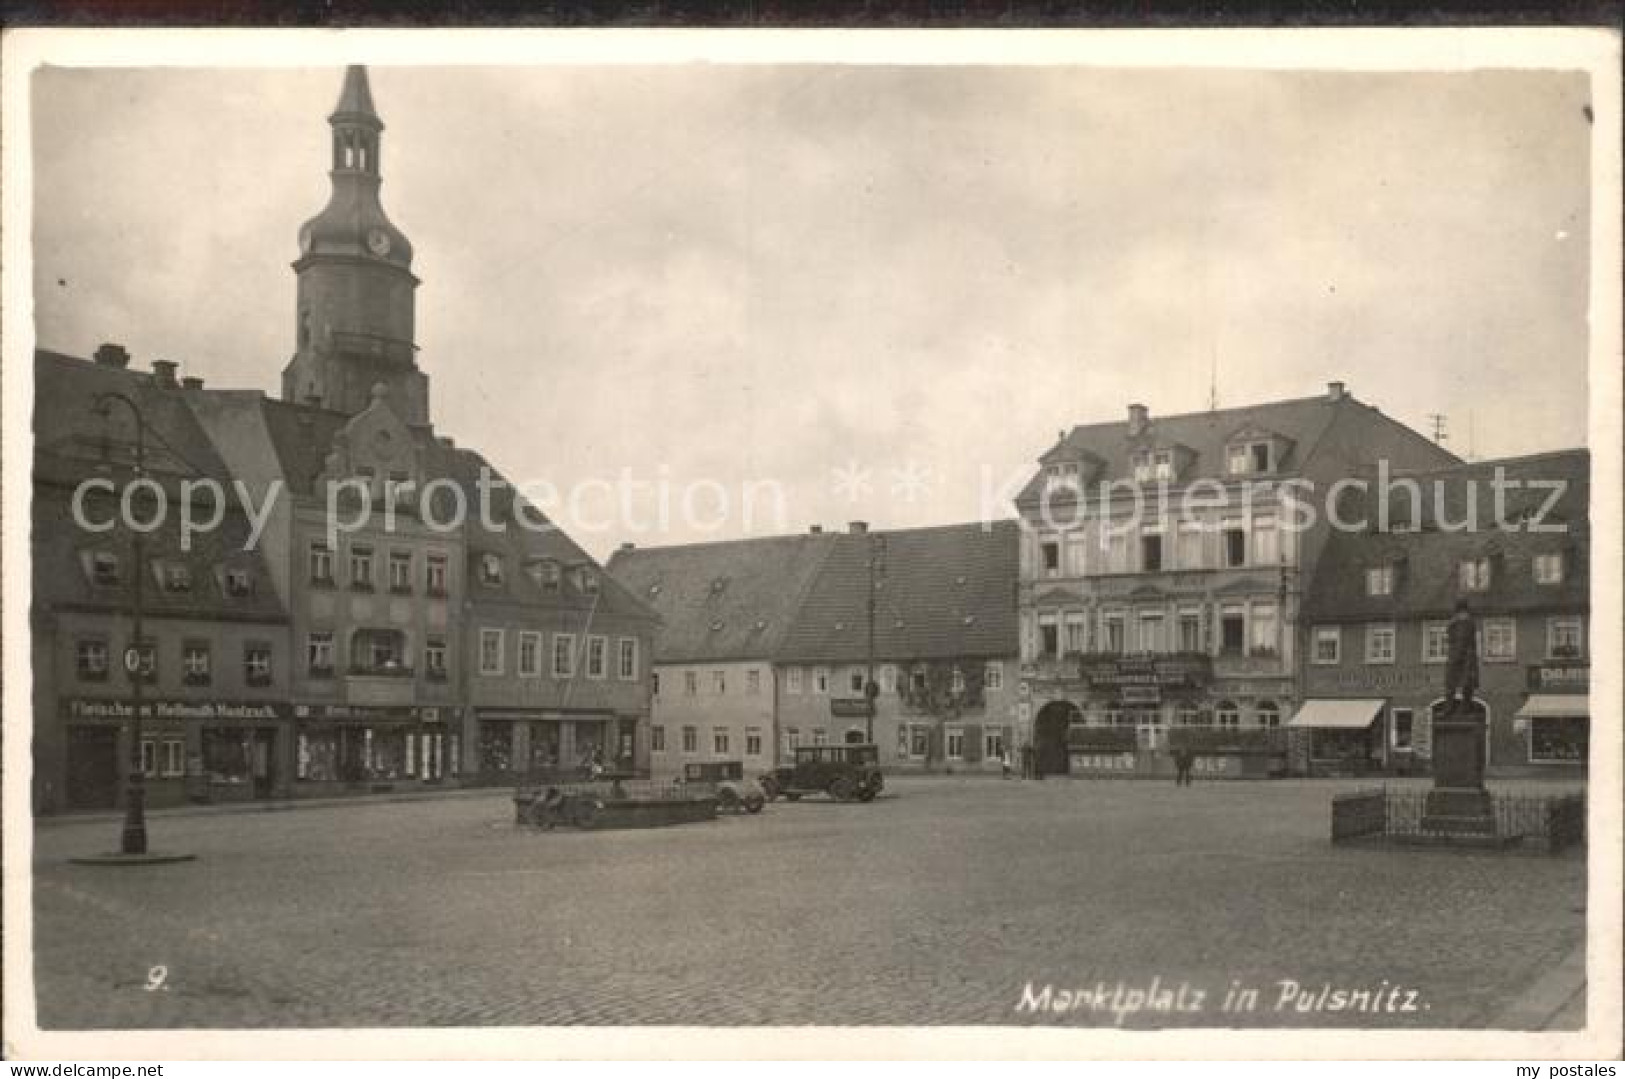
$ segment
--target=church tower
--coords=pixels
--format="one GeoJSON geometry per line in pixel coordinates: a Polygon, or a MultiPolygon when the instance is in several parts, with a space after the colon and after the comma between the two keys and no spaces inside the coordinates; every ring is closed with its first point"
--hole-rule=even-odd
{"type": "Polygon", "coordinates": [[[428,377],[416,365],[414,337],[414,291],[419,282],[411,271],[412,247],[406,236],[389,221],[379,201],[381,136],[384,126],[375,111],[365,67],[348,67],[338,105],[329,118],[332,134],[331,196],[326,208],[299,229],[300,258],[291,265],[297,274],[296,351],[282,373],[282,399],[354,414],[369,407],[376,385],[386,386],[389,404],[407,424],[429,424],[428,377]]]}

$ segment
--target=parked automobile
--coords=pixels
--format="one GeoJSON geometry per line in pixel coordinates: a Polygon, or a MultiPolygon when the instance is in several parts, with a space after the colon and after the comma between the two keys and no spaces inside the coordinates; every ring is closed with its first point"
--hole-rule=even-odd
{"type": "Polygon", "coordinates": [[[762,777],[761,784],[770,802],[782,794],[787,800],[794,801],[807,794],[825,793],[835,801],[871,801],[885,786],[878,764],[878,747],[872,744],[842,744],[823,746],[796,747],[793,764],[778,766],[762,777]]]}
{"type": "Polygon", "coordinates": [[[689,762],[684,765],[684,784],[697,789],[709,789],[715,794],[718,810],[742,811],[754,814],[760,812],[767,800],[764,790],[757,780],[745,778],[743,761],[729,761],[689,762]]]}

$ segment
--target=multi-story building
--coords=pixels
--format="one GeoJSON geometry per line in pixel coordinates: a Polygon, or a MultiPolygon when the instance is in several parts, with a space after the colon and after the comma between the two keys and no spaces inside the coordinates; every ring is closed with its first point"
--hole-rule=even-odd
{"type": "Polygon", "coordinates": [[[998,771],[1014,734],[1017,685],[1016,597],[1018,530],[1014,520],[871,532],[860,522],[838,537],[806,593],[777,653],[781,755],[788,756],[796,745],[875,741],[883,768],[895,771],[998,771]],[[871,723],[866,691],[872,683],[874,715],[871,723]]]}
{"type": "Polygon", "coordinates": [[[142,679],[141,765],[151,805],[285,795],[291,789],[293,752],[288,694],[290,667],[289,619],[261,554],[246,543],[252,527],[240,508],[202,490],[229,491],[230,475],[189,410],[171,364],[158,363],[153,374],[129,370],[126,351],[105,345],[92,362],[46,352],[35,354],[36,446],[32,507],[34,800],[37,812],[119,806],[132,760],[132,676],[142,679]],[[131,412],[103,395],[124,394],[144,419],[142,476],[135,475],[138,434],[131,412]],[[141,585],[142,640],[133,638],[136,585],[141,585]],[[218,519],[217,527],[182,533],[183,514],[200,523],[218,519]],[[139,563],[130,522],[144,529],[139,563]],[[138,670],[127,671],[124,656],[136,647],[138,670]]]}
{"type": "Polygon", "coordinates": [[[1019,738],[1030,743],[1044,774],[1151,774],[1166,768],[1170,731],[1204,729],[1202,766],[1230,776],[1283,770],[1286,739],[1276,730],[1293,714],[1298,700],[1295,629],[1303,580],[1312,573],[1331,527],[1325,505],[1339,479],[1378,467],[1410,469],[1453,464],[1457,459],[1422,436],[1354,398],[1336,381],[1323,396],[1159,418],[1132,404],[1125,422],[1075,426],[1041,457],[1038,471],[1016,499],[1023,526],[1020,593],[1023,697],[1019,738]]]}
{"type": "Polygon", "coordinates": [[[663,619],[655,644],[650,757],[655,775],[681,774],[684,763],[709,760],[741,760],[751,775],[773,766],[779,742],[780,675],[774,660],[808,590],[839,537],[820,533],[652,548],[623,547],[609,560],[608,570],[636,597],[653,607],[663,619]]]}
{"type": "MultiPolygon", "coordinates": [[[[625,771],[646,770],[649,679],[644,675],[657,617],[622,589],[479,456],[436,434],[429,415],[429,378],[416,364],[412,246],[379,205],[381,130],[364,68],[351,67],[332,117],[332,201],[299,231],[295,353],[283,373],[281,401],[250,391],[208,389],[195,377],[175,382],[175,364],[158,363],[153,377],[131,375],[168,446],[191,446],[185,461],[237,489],[256,514],[252,530],[235,507],[190,578],[225,582],[189,593],[201,617],[229,624],[214,646],[215,665],[225,672],[224,650],[244,649],[244,669],[254,672],[242,699],[267,701],[263,720],[240,739],[259,795],[311,794],[413,783],[508,778],[542,760],[552,765],[594,758],[625,771]]],[[[202,736],[200,769],[225,776],[242,770],[202,736]]],[[[57,557],[60,533],[46,530],[37,541],[43,563],[57,557]]],[[[78,382],[109,378],[100,365],[68,363],[78,382]]],[[[70,408],[66,394],[41,385],[41,408],[70,408]]],[[[175,646],[193,664],[189,628],[175,646]]],[[[240,687],[222,672],[212,690],[240,687]]],[[[160,690],[165,649],[159,640],[160,690]]]]}
{"type": "Polygon", "coordinates": [[[1480,671],[1476,708],[1486,721],[1487,763],[1494,772],[1566,776],[1584,772],[1589,747],[1589,456],[1586,450],[1569,450],[1396,476],[1390,487],[1368,491],[1354,520],[1366,526],[1333,534],[1306,594],[1303,622],[1303,708],[1294,721],[1293,765],[1306,772],[1428,771],[1432,722],[1444,705],[1446,627],[1460,601],[1477,622],[1480,671]]]}

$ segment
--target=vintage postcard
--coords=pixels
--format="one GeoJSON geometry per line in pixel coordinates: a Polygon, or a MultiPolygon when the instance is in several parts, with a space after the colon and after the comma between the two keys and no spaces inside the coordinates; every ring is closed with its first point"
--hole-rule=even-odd
{"type": "Polygon", "coordinates": [[[1620,1041],[1620,59],[1618,34],[1583,29],[1251,32],[25,32],[5,37],[5,1038],[8,1057],[79,1058],[534,1056],[1581,1057],[1614,1054],[1620,1041]]]}

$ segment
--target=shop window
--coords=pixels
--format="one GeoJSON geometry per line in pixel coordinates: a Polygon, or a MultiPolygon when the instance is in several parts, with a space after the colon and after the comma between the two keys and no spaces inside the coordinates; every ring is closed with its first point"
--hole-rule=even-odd
{"type": "Polygon", "coordinates": [[[1588,759],[1589,737],[1589,720],[1585,717],[1543,717],[1530,719],[1529,750],[1530,761],[1540,763],[1583,763],[1588,759]]]}
{"type": "Polygon", "coordinates": [[[504,773],[512,770],[513,722],[482,720],[479,725],[479,768],[482,773],[504,773]]]}
{"type": "Polygon", "coordinates": [[[341,780],[340,763],[341,759],[340,748],[341,734],[337,731],[310,731],[298,735],[296,751],[296,777],[301,780],[331,782],[341,780]]]}
{"type": "Polygon", "coordinates": [[[212,679],[212,661],[210,644],[205,641],[189,640],[183,643],[182,654],[182,668],[183,682],[190,686],[208,686],[212,679]]]}
{"type": "Polygon", "coordinates": [[[252,746],[248,732],[239,728],[205,729],[201,741],[203,768],[211,782],[226,784],[245,784],[251,781],[252,746]]]}
{"type": "Polygon", "coordinates": [[[76,669],[79,680],[96,682],[105,681],[108,675],[109,657],[109,646],[105,640],[95,639],[79,639],[75,646],[76,669]]]}
{"type": "Polygon", "coordinates": [[[964,755],[964,732],[962,728],[951,727],[945,730],[945,757],[950,760],[962,760],[964,755]]]}
{"type": "Polygon", "coordinates": [[[1391,728],[1393,749],[1406,750],[1413,748],[1414,728],[1414,714],[1412,708],[1392,708],[1391,713],[1391,728]]]}

